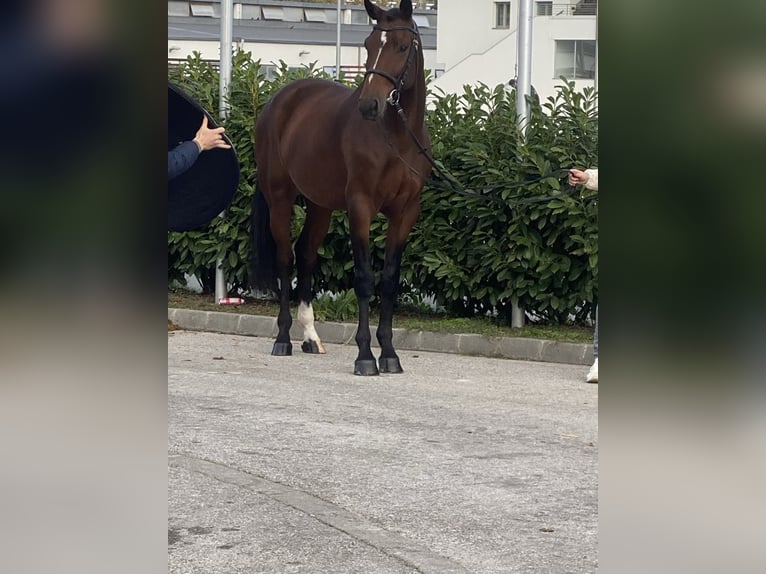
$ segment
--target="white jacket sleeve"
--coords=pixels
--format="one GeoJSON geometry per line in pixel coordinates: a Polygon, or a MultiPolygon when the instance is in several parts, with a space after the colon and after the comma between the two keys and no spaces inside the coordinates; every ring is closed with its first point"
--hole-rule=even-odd
{"type": "Polygon", "coordinates": [[[589,175],[588,181],[584,184],[586,188],[594,190],[598,190],[598,169],[586,169],[585,173],[589,175]]]}

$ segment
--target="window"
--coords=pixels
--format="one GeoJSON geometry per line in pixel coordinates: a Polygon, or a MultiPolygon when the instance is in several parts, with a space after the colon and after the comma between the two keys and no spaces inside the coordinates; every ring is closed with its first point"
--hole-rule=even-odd
{"type": "Polygon", "coordinates": [[[365,10],[350,10],[351,18],[351,24],[358,24],[367,25],[370,21],[367,14],[365,10]]]}
{"type": "Polygon", "coordinates": [[[597,15],[597,0],[580,0],[574,8],[573,13],[575,15],[597,15]]]}
{"type": "Polygon", "coordinates": [[[495,28],[506,29],[510,28],[510,2],[495,2],[495,28]]]}
{"type": "Polygon", "coordinates": [[[241,5],[241,20],[262,20],[261,11],[261,6],[241,5]]]}
{"type": "MultiPolygon", "coordinates": [[[[274,64],[261,64],[259,71],[259,76],[263,78],[268,81],[273,81],[277,80],[280,76],[281,71],[281,67],[274,64]]],[[[293,72],[298,71],[302,69],[302,67],[290,66],[288,68],[288,72],[293,72]]]]}
{"type": "Polygon", "coordinates": [[[284,15],[282,7],[262,6],[263,18],[265,20],[283,20],[284,15]]]}
{"type": "Polygon", "coordinates": [[[188,2],[170,1],[168,3],[168,16],[189,16],[190,12],[190,7],[188,2]]]}
{"type": "Polygon", "coordinates": [[[320,9],[308,9],[304,9],[305,15],[305,21],[310,22],[327,22],[327,11],[320,9]]]}
{"type": "Polygon", "coordinates": [[[419,28],[426,28],[430,27],[430,24],[428,18],[424,16],[420,15],[413,15],[412,18],[413,20],[419,28]]]}
{"type": "Polygon", "coordinates": [[[301,22],[303,19],[304,13],[302,8],[284,7],[283,10],[283,21],[288,22],[301,22]]]}
{"type": "Polygon", "coordinates": [[[191,3],[190,6],[192,16],[213,17],[218,16],[217,12],[219,12],[220,8],[219,6],[214,7],[212,4],[191,3]]]}
{"type": "Polygon", "coordinates": [[[595,79],[596,49],[596,40],[556,40],[554,68],[554,77],[557,78],[563,76],[568,79],[595,79]]]}
{"type": "Polygon", "coordinates": [[[553,1],[537,1],[536,4],[536,16],[548,16],[552,15],[553,5],[553,1]]]}
{"type": "Polygon", "coordinates": [[[278,68],[276,65],[266,64],[262,64],[259,69],[259,75],[268,81],[272,81],[277,78],[277,74],[278,68]]]}

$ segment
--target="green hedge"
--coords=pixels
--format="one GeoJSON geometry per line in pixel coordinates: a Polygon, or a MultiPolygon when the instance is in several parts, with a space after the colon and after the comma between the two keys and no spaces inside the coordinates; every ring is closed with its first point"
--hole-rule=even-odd
{"type": "MultiPolygon", "coordinates": [[[[434,158],[470,195],[459,194],[451,184],[435,177],[423,190],[421,216],[412,233],[402,266],[402,293],[416,299],[427,295],[453,313],[466,316],[495,312],[501,321],[510,321],[511,302],[517,302],[542,321],[557,323],[583,319],[597,300],[598,252],[597,193],[568,190],[565,177],[538,179],[542,175],[575,166],[597,166],[597,122],[596,93],[591,89],[575,91],[573,84],[564,82],[554,98],[533,103],[525,140],[516,128],[515,92],[504,87],[466,86],[462,95],[432,94],[433,105],[427,116],[434,158]],[[474,194],[497,198],[488,201],[474,194]]],[[[302,76],[328,77],[314,66],[291,71],[283,64],[273,82],[261,77],[260,64],[243,51],[234,55],[230,88],[230,113],[225,125],[241,162],[240,188],[224,218],[218,218],[202,230],[183,233],[168,232],[169,281],[181,280],[184,274],[197,275],[208,289],[212,290],[215,262],[221,256],[225,275],[234,291],[248,292],[247,273],[251,196],[254,191],[256,170],[253,154],[253,127],[261,108],[278,88],[302,76]]],[[[336,211],[328,236],[320,250],[320,268],[315,278],[316,289],[342,293],[353,287],[353,268],[346,213],[336,211]]],[[[169,72],[169,79],[184,88],[211,112],[218,109],[218,75],[212,66],[196,55],[169,72]]],[[[379,215],[371,228],[371,249],[375,271],[382,269],[386,221],[379,215]]],[[[297,238],[304,213],[300,203],[294,208],[293,239],[297,238]]]]}

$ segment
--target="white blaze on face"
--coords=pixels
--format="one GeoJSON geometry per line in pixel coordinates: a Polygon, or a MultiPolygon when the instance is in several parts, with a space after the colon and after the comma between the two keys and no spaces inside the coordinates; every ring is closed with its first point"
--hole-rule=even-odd
{"type": "Polygon", "coordinates": [[[308,305],[302,301],[298,305],[297,319],[304,329],[303,341],[315,341],[321,353],[324,353],[324,348],[314,327],[314,315],[313,308],[310,303],[308,305]]]}
{"type": "MultiPolygon", "coordinates": [[[[381,42],[379,50],[372,68],[373,69],[377,68],[377,65],[381,55],[383,49],[386,43],[386,32],[381,32],[381,42]]],[[[373,74],[368,75],[368,85],[372,80],[373,74]]]]}

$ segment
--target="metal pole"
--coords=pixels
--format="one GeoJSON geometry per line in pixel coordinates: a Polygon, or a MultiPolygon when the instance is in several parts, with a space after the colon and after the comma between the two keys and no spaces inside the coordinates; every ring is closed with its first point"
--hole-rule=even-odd
{"type": "MultiPolygon", "coordinates": [[[[223,123],[227,119],[229,110],[228,94],[231,77],[232,42],[233,16],[233,0],[221,0],[220,56],[219,63],[219,118],[223,123]]],[[[218,259],[216,264],[215,287],[215,303],[219,304],[221,299],[225,298],[228,292],[222,265],[222,259],[218,259]]]]}
{"type": "Polygon", "coordinates": [[[532,41],[533,5],[533,0],[520,0],[519,9],[517,56],[517,66],[518,74],[516,90],[516,108],[520,130],[525,134],[529,113],[529,105],[527,99],[531,94],[532,41]]]}
{"type": "MultiPolygon", "coordinates": [[[[531,95],[532,36],[533,12],[533,0],[520,0],[519,5],[518,26],[517,63],[518,76],[516,86],[516,107],[518,123],[522,137],[525,137],[526,130],[529,118],[529,104],[528,99],[531,95]]],[[[512,304],[511,315],[511,328],[523,328],[525,321],[524,310],[517,304],[512,304]]]]}
{"type": "Polygon", "coordinates": [[[336,59],[335,76],[335,80],[339,80],[340,76],[341,48],[341,0],[337,0],[337,26],[336,49],[336,59]]]}
{"type": "Polygon", "coordinates": [[[598,91],[598,64],[599,44],[598,23],[597,8],[596,10],[596,32],[595,37],[596,41],[595,54],[594,82],[594,87],[597,93],[598,91]]]}
{"type": "Polygon", "coordinates": [[[228,117],[229,106],[228,97],[228,91],[231,78],[232,45],[233,11],[233,0],[221,0],[221,19],[220,40],[219,85],[219,116],[222,121],[228,117]]]}

